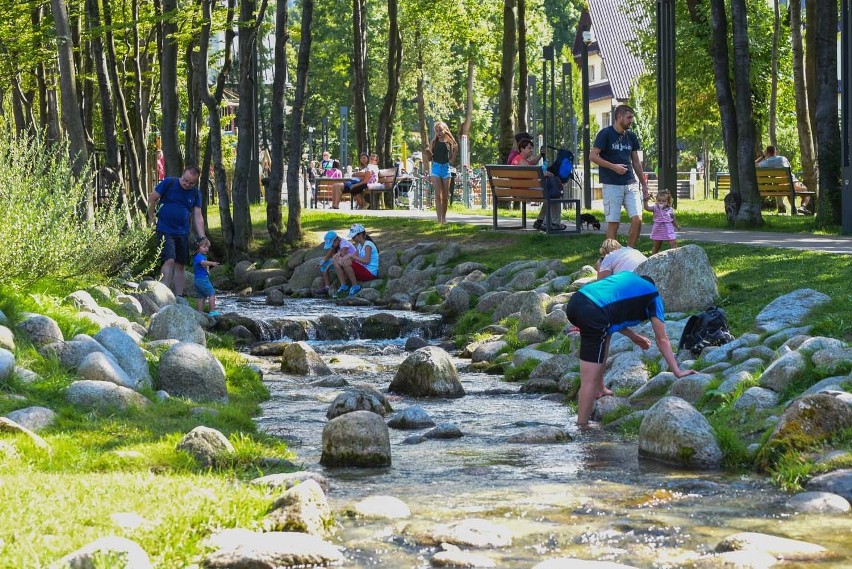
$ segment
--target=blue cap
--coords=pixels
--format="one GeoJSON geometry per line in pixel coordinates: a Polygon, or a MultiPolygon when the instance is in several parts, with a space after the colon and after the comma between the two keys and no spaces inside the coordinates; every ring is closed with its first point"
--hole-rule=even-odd
{"type": "Polygon", "coordinates": [[[334,241],[339,236],[333,231],[328,231],[324,237],[324,249],[327,250],[332,249],[334,241]]]}

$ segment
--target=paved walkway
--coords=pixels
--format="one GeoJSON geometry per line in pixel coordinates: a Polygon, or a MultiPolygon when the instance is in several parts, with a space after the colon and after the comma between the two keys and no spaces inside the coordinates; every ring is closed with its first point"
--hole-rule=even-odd
{"type": "MultiPolygon", "coordinates": [[[[757,246],[766,246],[817,251],[837,254],[852,255],[852,236],[822,236],[802,233],[798,234],[689,227],[679,233],[680,239],[688,241],[730,243],[757,246]]],[[[407,210],[402,209],[386,210],[360,210],[353,212],[342,208],[338,213],[348,215],[354,213],[358,215],[388,217],[430,219],[435,219],[435,211],[407,210]]],[[[492,217],[489,212],[482,215],[465,215],[449,211],[446,219],[450,223],[464,223],[487,226],[492,226],[492,217]]],[[[520,219],[499,218],[499,224],[519,225],[520,219]]],[[[643,224],[642,235],[646,236],[650,234],[651,224],[643,224]]],[[[536,231],[530,228],[534,217],[528,217],[528,231],[536,231]]],[[[621,231],[626,230],[626,224],[622,224],[621,231]]],[[[603,229],[595,232],[603,236],[603,229]]],[[[330,213],[335,210],[321,210],[330,213]]]]}

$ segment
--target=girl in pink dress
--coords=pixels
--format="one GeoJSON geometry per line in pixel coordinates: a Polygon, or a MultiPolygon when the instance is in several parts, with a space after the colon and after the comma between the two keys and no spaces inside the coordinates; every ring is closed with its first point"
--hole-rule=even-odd
{"type": "Polygon", "coordinates": [[[653,245],[652,251],[652,255],[658,253],[664,240],[669,243],[670,248],[674,248],[677,246],[675,229],[681,229],[675,219],[675,211],[672,207],[672,197],[668,191],[662,190],[657,193],[656,198],[656,202],[654,206],[649,206],[648,202],[651,196],[644,198],[644,209],[653,213],[653,226],[650,237],[653,245]]]}

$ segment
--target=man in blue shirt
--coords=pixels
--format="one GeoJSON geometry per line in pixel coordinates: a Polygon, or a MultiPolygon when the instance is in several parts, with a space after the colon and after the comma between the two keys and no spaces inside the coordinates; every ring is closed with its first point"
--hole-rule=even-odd
{"type": "Polygon", "coordinates": [[[581,386],[578,395],[578,425],[586,427],[594,408],[595,398],[613,393],[604,387],[604,375],[610,340],[613,333],[620,332],[643,350],[647,350],[651,344],[649,339],[630,330],[629,326],[650,320],[657,345],[671,372],[678,378],[695,373],[695,370],[681,370],[675,357],[665,328],[663,303],[658,290],[650,278],[639,276],[632,272],[620,272],[584,286],[571,297],[566,308],[569,321],[580,330],[581,342],[579,357],[581,386]]]}
{"type": "Polygon", "coordinates": [[[187,166],[180,178],[166,177],[148,197],[148,220],[152,225],[156,214],[156,231],[162,247],[161,258],[163,262],[162,269],[163,278],[162,282],[171,288],[177,296],[183,295],[185,279],[184,269],[189,260],[189,248],[190,218],[192,218],[199,239],[205,239],[204,221],[201,210],[201,195],[197,184],[201,171],[195,166],[187,166]]]}
{"type": "Polygon", "coordinates": [[[649,193],[638,152],[641,148],[638,138],[630,129],[634,119],[634,110],[627,105],[619,105],[615,110],[615,123],[602,129],[597,135],[589,156],[590,160],[599,166],[599,176],[602,188],[604,212],[607,223],[606,237],[615,239],[619,228],[622,204],[624,206],[630,219],[630,226],[627,243],[628,247],[634,247],[641,231],[643,209],[639,194],[639,186],[641,186],[643,199],[648,197],[649,193]],[[638,175],[638,186],[635,182],[638,175]]]}

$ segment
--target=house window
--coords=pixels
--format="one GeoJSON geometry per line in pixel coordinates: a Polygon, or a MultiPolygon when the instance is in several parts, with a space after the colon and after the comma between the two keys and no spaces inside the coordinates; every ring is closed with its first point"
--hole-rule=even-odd
{"type": "Polygon", "coordinates": [[[609,112],[604,112],[601,116],[601,127],[604,127],[609,126],[612,124],[611,119],[611,113],[609,112]]]}
{"type": "Polygon", "coordinates": [[[589,80],[590,82],[594,82],[596,80],[595,75],[595,66],[593,65],[589,65],[589,80]]]}
{"type": "Polygon", "coordinates": [[[601,80],[604,80],[608,78],[605,61],[604,63],[602,60],[601,65],[601,80]]]}

